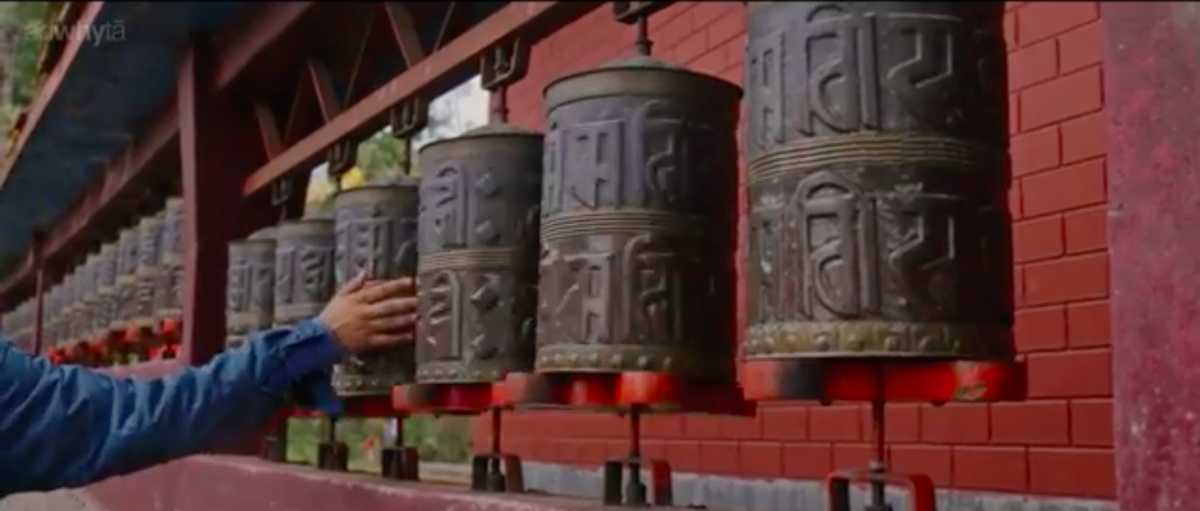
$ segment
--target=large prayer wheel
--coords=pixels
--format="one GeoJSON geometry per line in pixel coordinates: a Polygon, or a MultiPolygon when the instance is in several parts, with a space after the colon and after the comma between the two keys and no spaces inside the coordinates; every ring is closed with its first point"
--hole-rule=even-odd
{"type": "Polygon", "coordinates": [[[746,74],[749,114],[745,139],[749,187],[750,229],[747,289],[750,327],[744,353],[749,358],[868,357],[984,358],[1011,353],[1011,280],[1009,216],[1007,212],[1005,66],[1001,3],[945,2],[763,2],[750,7],[746,74]]]}
{"type": "Polygon", "coordinates": [[[154,290],[160,280],[159,274],[160,268],[159,259],[162,241],[163,227],[163,213],[145,217],[140,222],[138,228],[138,247],[136,267],[135,266],[136,288],[129,325],[142,328],[151,328],[155,323],[155,311],[154,290]]]}
{"type": "Polygon", "coordinates": [[[549,130],[546,136],[542,204],[537,367],[538,372],[598,372],[653,371],[673,373],[697,379],[728,380],[734,341],[734,268],[737,169],[736,134],[740,88],[720,79],[682,69],[648,56],[638,56],[553,81],[544,91],[549,130]]]}
{"type": "MultiPolygon", "coordinates": [[[[418,187],[412,181],[389,185],[370,185],[342,191],[335,198],[335,233],[336,241],[335,260],[336,288],[364,271],[369,280],[383,280],[414,275],[416,266],[417,241],[418,187]]],[[[392,386],[412,382],[414,375],[414,344],[406,343],[390,349],[349,356],[347,360],[333,367],[332,385],[339,395],[390,394],[392,386]]]]}
{"type": "Polygon", "coordinates": [[[180,318],[183,314],[183,303],[182,294],[183,290],[184,226],[183,203],[181,198],[174,197],[168,199],[164,210],[159,258],[158,284],[154,288],[155,315],[158,320],[180,318]]]}
{"type": "Polygon", "coordinates": [[[274,320],[275,326],[289,326],[299,321],[312,318],[319,314],[334,291],[334,223],[332,219],[311,218],[284,222],[275,228],[274,235],[276,241],[275,262],[274,320]]]}
{"type": "Polygon", "coordinates": [[[271,328],[273,324],[276,243],[269,228],[257,232],[246,239],[230,242],[228,246],[228,258],[226,324],[226,345],[231,348],[239,346],[250,333],[271,328]]]}
{"type": "Polygon", "coordinates": [[[537,228],[543,135],[495,122],[455,138],[433,142],[420,150],[419,161],[422,170],[418,276],[419,312],[417,351],[417,380],[423,383],[461,383],[497,381],[513,370],[528,370],[533,364],[536,293],[537,228]]]}
{"type": "Polygon", "coordinates": [[[124,330],[128,325],[133,314],[137,289],[137,280],[136,273],[138,257],[138,230],[136,226],[121,230],[117,244],[117,261],[114,291],[115,312],[109,323],[109,329],[114,330],[124,330]]]}
{"type": "Polygon", "coordinates": [[[97,257],[96,268],[96,274],[97,306],[94,313],[92,326],[89,337],[98,338],[106,335],[110,330],[110,324],[116,316],[117,306],[116,280],[119,248],[118,243],[111,242],[103,245],[97,257]]]}

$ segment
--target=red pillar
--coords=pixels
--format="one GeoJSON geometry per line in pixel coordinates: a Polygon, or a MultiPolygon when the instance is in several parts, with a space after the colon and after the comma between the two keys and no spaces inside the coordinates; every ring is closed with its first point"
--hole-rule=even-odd
{"type": "Polygon", "coordinates": [[[1200,126],[1195,117],[1200,100],[1200,8],[1191,3],[1153,2],[1127,3],[1102,3],[1106,45],[1104,69],[1109,151],[1109,240],[1111,251],[1112,329],[1116,456],[1120,509],[1148,511],[1193,509],[1200,497],[1200,472],[1195,468],[1200,456],[1200,336],[1200,173],[1197,167],[1200,126]]]}

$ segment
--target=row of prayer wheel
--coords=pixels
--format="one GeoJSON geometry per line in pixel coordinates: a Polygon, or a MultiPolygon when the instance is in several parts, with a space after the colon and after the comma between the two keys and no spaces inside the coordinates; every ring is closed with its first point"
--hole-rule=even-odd
{"type": "Polygon", "coordinates": [[[336,197],[335,218],[292,221],[230,246],[229,339],[317,314],[335,288],[361,268],[380,279],[413,274],[417,277],[420,318],[414,346],[352,358],[335,369],[334,386],[342,395],[384,393],[396,383],[463,383],[497,381],[510,371],[567,372],[662,371],[706,381],[728,381],[733,364],[738,192],[749,195],[748,250],[744,256],[748,330],[741,355],[746,359],[842,357],[994,358],[1011,355],[1011,292],[1007,203],[1005,61],[1001,27],[1003,6],[995,3],[783,2],[751,5],[746,63],[745,188],[738,189],[737,137],[741,90],[733,84],[642,55],[558,79],[544,89],[547,131],[544,135],[495,122],[458,137],[431,143],[419,152],[421,183],[344,190],[336,197]]]}
{"type": "Polygon", "coordinates": [[[34,348],[34,338],[35,304],[32,299],[27,299],[3,315],[0,319],[0,330],[20,348],[28,352],[32,352],[34,348]]]}
{"type": "Polygon", "coordinates": [[[63,277],[61,282],[48,290],[44,298],[44,318],[43,337],[49,346],[69,346],[77,342],[102,338],[111,332],[122,332],[130,328],[151,328],[163,319],[178,318],[182,315],[183,223],[182,199],[169,198],[163,210],[140,219],[138,223],[121,230],[117,240],[104,244],[63,277]]]}

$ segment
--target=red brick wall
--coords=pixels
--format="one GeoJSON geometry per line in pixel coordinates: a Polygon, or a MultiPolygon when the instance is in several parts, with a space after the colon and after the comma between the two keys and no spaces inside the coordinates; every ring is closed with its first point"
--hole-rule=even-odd
{"type": "MultiPolygon", "coordinates": [[[[1095,2],[1009,3],[1004,31],[1009,47],[1010,130],[1014,181],[1009,199],[1013,216],[1016,295],[1016,341],[1021,357],[1029,362],[1029,401],[988,405],[890,405],[888,412],[890,455],[896,470],[928,473],[939,486],[1050,495],[1112,497],[1114,492],[1106,221],[1105,151],[1099,8],[1095,2]]],[[[677,470],[753,477],[818,479],[834,468],[864,465],[869,456],[870,423],[865,405],[790,403],[763,405],[756,417],[666,416],[648,418],[644,430],[646,455],[667,458],[677,470]]],[[[656,56],[741,84],[746,14],[741,3],[677,3],[652,17],[651,32],[656,56]]],[[[509,93],[513,122],[529,128],[543,128],[542,89],[551,79],[629,54],[634,31],[613,21],[607,5],[534,46],[530,74],[509,93]]],[[[510,415],[505,422],[505,446],[528,459],[592,466],[626,452],[624,421],[610,416],[547,412],[510,415]]],[[[487,423],[480,423],[475,439],[479,447],[487,446],[487,423]]],[[[745,215],[744,197],[738,208],[745,215]]]]}

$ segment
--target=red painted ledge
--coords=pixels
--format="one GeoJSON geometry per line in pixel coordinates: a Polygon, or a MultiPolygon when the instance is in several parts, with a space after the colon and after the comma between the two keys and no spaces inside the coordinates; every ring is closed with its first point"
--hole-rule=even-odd
{"type": "Polygon", "coordinates": [[[142,511],[165,509],[188,511],[285,509],[291,511],[326,511],[336,509],[388,509],[434,511],[444,510],[501,511],[579,511],[604,509],[598,502],[558,497],[471,492],[467,488],[441,484],[396,482],[365,474],[322,472],[306,466],[275,464],[248,457],[228,456],[195,456],[127,476],[113,478],[85,489],[88,499],[105,510],[142,511]]]}

